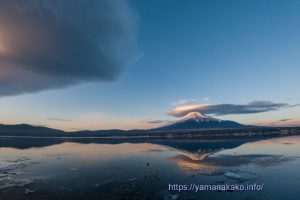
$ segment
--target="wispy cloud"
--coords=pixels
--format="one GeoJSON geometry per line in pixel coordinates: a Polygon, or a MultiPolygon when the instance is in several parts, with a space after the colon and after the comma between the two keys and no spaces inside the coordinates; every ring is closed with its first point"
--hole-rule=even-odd
{"type": "Polygon", "coordinates": [[[26,0],[28,1],[10,0],[1,0],[0,7],[0,96],[11,95],[64,87],[85,82],[95,82],[114,81],[124,70],[129,65],[141,56],[136,44],[137,16],[126,0],[112,0],[90,1],[83,0],[61,1],[56,0],[46,1],[26,0]]]}
{"type": "Polygon", "coordinates": [[[282,119],[278,121],[283,122],[284,122],[292,120],[290,119],[282,119]]]}
{"type": "Polygon", "coordinates": [[[160,124],[169,122],[169,120],[145,120],[141,122],[144,122],[142,123],[156,124],[160,124]]]}
{"type": "Polygon", "coordinates": [[[203,100],[203,103],[209,103],[210,102],[210,98],[208,97],[204,98],[203,98],[202,102],[203,100]]]}
{"type": "Polygon", "coordinates": [[[252,101],[251,103],[245,104],[199,104],[182,106],[174,108],[172,111],[168,112],[168,115],[176,117],[181,117],[185,115],[190,112],[200,112],[204,114],[224,115],[235,114],[244,114],[259,113],[272,111],[293,106],[286,103],[276,103],[269,101],[252,101]]]}
{"type": "Polygon", "coordinates": [[[300,104],[294,104],[292,105],[287,106],[289,107],[295,107],[300,106],[300,104]]]}
{"type": "Polygon", "coordinates": [[[300,125],[300,121],[289,119],[287,120],[283,119],[283,121],[281,120],[270,122],[264,122],[258,123],[255,125],[266,126],[282,127],[299,127],[300,125]]]}
{"type": "Polygon", "coordinates": [[[69,119],[59,118],[54,118],[56,117],[52,118],[47,118],[48,121],[55,121],[68,122],[73,121],[69,119]]]}

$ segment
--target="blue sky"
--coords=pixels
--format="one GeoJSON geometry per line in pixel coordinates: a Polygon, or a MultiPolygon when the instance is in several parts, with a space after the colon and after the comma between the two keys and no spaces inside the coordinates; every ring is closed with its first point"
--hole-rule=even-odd
{"type": "MultiPolygon", "coordinates": [[[[296,1],[185,1],[157,0],[151,1],[129,0],[128,2],[115,0],[121,6],[110,5],[113,11],[120,13],[120,18],[103,18],[109,22],[119,22],[133,45],[125,45],[120,47],[117,54],[113,51],[117,42],[125,42],[116,37],[108,38],[111,43],[101,43],[104,47],[108,46],[112,49],[104,54],[112,52],[119,61],[108,66],[109,70],[117,65],[111,76],[105,76],[107,67],[95,72],[94,68],[88,69],[88,65],[102,66],[103,62],[85,55],[83,51],[61,57],[48,52],[51,70],[39,70],[49,63],[37,62],[37,68],[25,68],[30,72],[20,72],[22,77],[33,71],[43,75],[46,79],[33,75],[33,79],[39,81],[28,84],[28,80],[17,79],[13,71],[11,77],[1,79],[3,93],[0,98],[0,123],[26,123],[42,125],[68,130],[120,128],[125,129],[158,127],[160,123],[148,123],[148,121],[157,120],[167,121],[177,119],[167,114],[178,107],[189,105],[217,105],[222,104],[247,105],[254,101],[263,101],[272,104],[280,103],[286,104],[263,112],[238,114],[234,113],[216,116],[222,119],[229,119],[248,124],[292,125],[300,123],[299,107],[295,105],[300,103],[299,85],[300,65],[300,3],[296,1]],[[73,62],[60,61],[77,54],[88,58],[73,62]],[[51,69],[66,63],[73,63],[67,68],[51,69]],[[77,67],[81,75],[71,73],[77,67]],[[65,75],[64,81],[60,84],[60,75],[65,75]],[[175,103],[184,98],[185,103],[175,103]],[[121,72],[118,71],[119,64],[122,68],[121,72]],[[10,85],[13,80],[15,87],[10,85]]],[[[78,19],[74,19],[73,25],[91,33],[105,34],[93,26],[78,26],[78,19]]],[[[1,35],[1,24],[4,29],[2,50],[13,43],[5,42],[5,25],[12,22],[0,22],[0,37],[1,35]]],[[[12,63],[1,62],[1,59],[5,60],[5,56],[0,56],[1,71],[5,71],[12,63]]],[[[39,48],[46,48],[38,45],[39,40],[32,40],[37,49],[32,49],[34,59],[39,48]]],[[[75,47],[88,47],[73,41],[69,41],[75,47]]],[[[28,23],[28,25],[38,29],[38,23],[28,23]]],[[[105,30],[111,28],[106,24],[99,24],[105,30]]],[[[53,31],[59,38],[62,31],[53,31]]],[[[116,35],[110,29],[107,34],[116,35]]],[[[64,46],[65,51],[73,51],[64,46]]],[[[1,36],[0,38],[0,54],[1,52],[1,36]]]]}

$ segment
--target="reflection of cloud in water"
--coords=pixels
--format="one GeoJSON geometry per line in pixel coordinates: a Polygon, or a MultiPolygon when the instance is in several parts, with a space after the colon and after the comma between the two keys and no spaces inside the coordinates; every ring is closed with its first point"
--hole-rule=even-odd
{"type": "Polygon", "coordinates": [[[273,138],[274,139],[263,140],[255,142],[253,143],[258,144],[295,144],[300,143],[300,137],[298,136],[291,136],[289,137],[273,138]]]}
{"type": "Polygon", "coordinates": [[[168,151],[167,149],[163,149],[159,148],[160,149],[150,149],[143,151],[140,152],[147,152],[158,153],[168,151]]]}
{"type": "Polygon", "coordinates": [[[190,170],[203,171],[208,172],[206,171],[211,171],[216,168],[216,166],[209,164],[211,163],[202,162],[202,160],[194,160],[190,157],[186,155],[180,154],[176,156],[175,156],[169,159],[177,165],[181,167],[185,170],[190,170]]]}
{"type": "Polygon", "coordinates": [[[202,155],[193,155],[183,152],[183,154],[179,154],[169,159],[173,162],[187,172],[195,171],[200,172],[214,172],[217,168],[226,167],[238,167],[242,165],[252,164],[256,167],[262,168],[266,168],[283,164],[293,161],[297,158],[295,157],[290,157],[279,155],[264,155],[260,154],[244,155],[229,155],[209,156],[210,154],[205,153],[202,155]],[[197,157],[201,157],[203,159],[198,159],[197,157]]]}
{"type": "Polygon", "coordinates": [[[240,155],[258,154],[279,155],[283,155],[287,156],[294,157],[300,156],[299,152],[300,146],[300,137],[298,136],[291,136],[287,137],[283,137],[264,140],[254,142],[250,142],[242,145],[237,148],[229,149],[223,151],[219,153],[216,154],[218,155],[222,154],[231,155],[237,154],[240,155]]]}
{"type": "Polygon", "coordinates": [[[200,149],[196,152],[188,152],[190,151],[181,150],[180,154],[177,155],[169,159],[175,163],[179,166],[183,168],[188,169],[203,171],[210,171],[217,167],[214,164],[206,162],[207,158],[211,155],[217,152],[222,150],[223,149],[218,150],[214,149],[200,149]]]}

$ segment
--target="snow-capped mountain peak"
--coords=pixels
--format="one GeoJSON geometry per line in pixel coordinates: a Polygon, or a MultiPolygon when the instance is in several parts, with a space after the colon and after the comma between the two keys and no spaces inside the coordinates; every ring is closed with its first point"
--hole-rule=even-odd
{"type": "Polygon", "coordinates": [[[187,114],[178,120],[177,122],[181,122],[189,120],[193,120],[197,122],[210,121],[221,121],[221,120],[213,118],[214,117],[210,117],[204,114],[197,112],[191,112],[187,114]]]}
{"type": "Polygon", "coordinates": [[[163,126],[156,128],[156,130],[175,130],[202,129],[213,129],[218,128],[216,129],[224,128],[222,129],[231,128],[244,128],[249,126],[241,124],[240,124],[236,122],[227,120],[221,120],[214,118],[198,112],[191,112],[175,121],[169,123],[163,126]]]}

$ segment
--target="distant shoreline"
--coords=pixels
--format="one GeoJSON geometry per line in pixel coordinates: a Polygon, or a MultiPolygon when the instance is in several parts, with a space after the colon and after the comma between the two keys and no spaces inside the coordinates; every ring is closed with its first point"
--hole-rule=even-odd
{"type": "Polygon", "coordinates": [[[0,138],[64,138],[68,139],[77,138],[90,138],[109,139],[144,138],[211,138],[242,137],[276,136],[295,135],[300,134],[300,127],[258,127],[246,128],[208,129],[188,129],[166,130],[157,130],[153,129],[145,130],[118,130],[114,129],[110,130],[97,130],[93,131],[89,130],[85,130],[72,132],[66,132],[61,130],[38,126],[34,126],[26,124],[21,124],[17,125],[0,125],[0,138]]]}
{"type": "Polygon", "coordinates": [[[259,137],[273,137],[271,136],[278,137],[291,136],[300,135],[300,130],[293,132],[281,133],[283,132],[267,132],[261,133],[259,132],[255,133],[251,132],[251,133],[242,132],[238,133],[239,132],[233,133],[221,133],[217,134],[205,133],[174,133],[160,134],[126,135],[110,135],[88,136],[90,135],[84,136],[37,136],[23,135],[25,136],[17,135],[0,135],[0,138],[13,138],[36,139],[148,139],[146,138],[152,139],[150,138],[155,139],[155,138],[160,139],[184,138],[188,139],[197,138],[207,139],[211,138],[214,139],[219,138],[226,139],[226,138],[230,139],[234,138],[259,137]]]}

